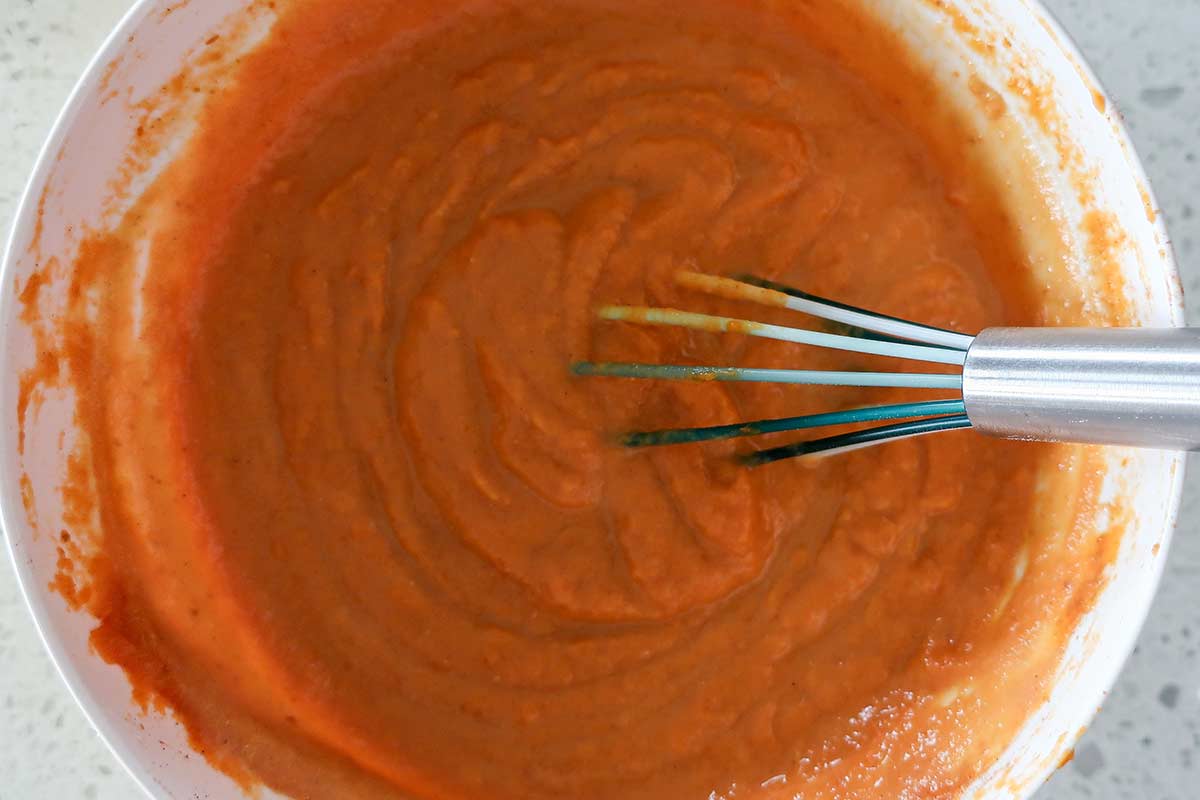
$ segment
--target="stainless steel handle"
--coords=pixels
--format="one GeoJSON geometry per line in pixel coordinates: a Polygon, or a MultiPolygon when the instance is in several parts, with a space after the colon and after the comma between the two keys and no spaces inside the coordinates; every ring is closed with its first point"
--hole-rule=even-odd
{"type": "Polygon", "coordinates": [[[1139,446],[1178,450],[1200,450],[1200,328],[1160,329],[992,328],[977,335],[967,354],[963,375],[963,394],[968,415],[976,430],[1007,438],[1139,446]]]}

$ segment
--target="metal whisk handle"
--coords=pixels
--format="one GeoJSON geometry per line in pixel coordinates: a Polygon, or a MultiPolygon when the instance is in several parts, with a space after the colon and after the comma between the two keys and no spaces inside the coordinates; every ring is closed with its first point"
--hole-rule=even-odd
{"type": "Polygon", "coordinates": [[[1139,446],[1178,450],[1200,450],[1200,328],[1159,329],[995,328],[983,330],[969,346],[963,370],[963,396],[968,417],[976,430],[1005,438],[1139,446]]]}

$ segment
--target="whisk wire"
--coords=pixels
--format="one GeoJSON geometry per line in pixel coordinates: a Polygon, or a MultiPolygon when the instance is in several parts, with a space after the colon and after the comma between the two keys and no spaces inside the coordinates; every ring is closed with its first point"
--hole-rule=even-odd
{"type": "Polygon", "coordinates": [[[577,362],[571,366],[576,375],[585,376],[669,380],[775,383],[805,385],[842,386],[962,390],[961,374],[923,373],[901,373],[775,369],[651,364],[619,362],[577,362]]]}
{"type": "Polygon", "coordinates": [[[704,331],[738,333],[756,337],[860,353],[960,366],[964,363],[966,355],[964,351],[913,344],[845,336],[740,319],[689,312],[674,309],[637,306],[606,305],[597,310],[601,319],[651,325],[671,326],[704,331]]]}
{"type": "Polygon", "coordinates": [[[830,321],[928,345],[964,351],[970,347],[974,337],[953,331],[920,324],[847,305],[764,279],[748,275],[729,278],[688,271],[681,271],[676,274],[676,280],[680,285],[713,295],[770,306],[786,308],[830,321]]]}
{"type": "Polygon", "coordinates": [[[624,435],[621,440],[625,446],[634,448],[710,441],[822,427],[896,419],[966,413],[963,400],[939,400],[857,408],[848,410],[714,426],[635,432],[624,435]]]}
{"type": "Polygon", "coordinates": [[[970,428],[972,423],[964,413],[898,423],[814,440],[803,441],[788,445],[749,453],[740,457],[739,461],[747,466],[758,466],[786,459],[807,456],[840,454],[867,447],[887,441],[892,441],[951,430],[970,428]]]}

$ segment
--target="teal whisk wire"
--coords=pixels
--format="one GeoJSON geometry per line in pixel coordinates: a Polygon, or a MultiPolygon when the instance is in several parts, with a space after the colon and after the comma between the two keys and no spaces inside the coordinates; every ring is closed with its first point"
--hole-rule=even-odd
{"type": "Polygon", "coordinates": [[[961,400],[940,400],[858,408],[832,412],[714,426],[651,431],[631,432],[620,438],[623,445],[633,448],[701,442],[822,427],[916,417],[965,414],[965,403],[961,400]]]}
{"type": "Polygon", "coordinates": [[[944,431],[971,428],[971,423],[966,413],[905,422],[813,440],[799,442],[789,445],[753,452],[740,457],[738,461],[747,466],[758,466],[800,456],[826,455],[847,452],[874,444],[944,431]]]}

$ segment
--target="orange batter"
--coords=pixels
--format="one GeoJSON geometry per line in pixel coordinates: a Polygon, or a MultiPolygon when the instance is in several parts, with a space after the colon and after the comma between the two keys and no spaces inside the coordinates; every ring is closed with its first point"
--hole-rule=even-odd
{"type": "MultiPolygon", "coordinates": [[[[870,359],[739,337],[596,322],[598,302],[646,303],[811,325],[800,318],[705,297],[676,287],[675,271],[753,272],[844,301],[956,330],[1042,320],[1006,214],[969,153],[969,139],[895,43],[834,0],[793,4],[744,0],[415,1],[294,0],[230,87],[211,102],[196,142],[116,231],[90,238],[76,266],[76,325],[68,352],[99,521],[100,553],[92,564],[96,651],[127,670],[140,696],[173,708],[207,757],[240,780],[311,798],[888,798],[953,796],[994,761],[1034,705],[1104,561],[1090,543],[1068,542],[1070,570],[1041,565],[1038,582],[1019,579],[1041,550],[1035,475],[1077,451],[995,441],[966,432],[908,441],[828,460],[747,470],[733,463],[741,442],[627,452],[611,440],[623,430],[784,416],[899,398],[883,391],[578,379],[567,368],[576,359],[854,369],[874,366],[870,359]],[[148,235],[148,276],[135,268],[148,235]]],[[[1071,520],[1073,500],[1059,497],[1056,520],[1071,520]]]]}

